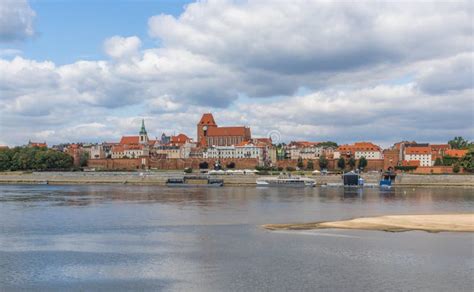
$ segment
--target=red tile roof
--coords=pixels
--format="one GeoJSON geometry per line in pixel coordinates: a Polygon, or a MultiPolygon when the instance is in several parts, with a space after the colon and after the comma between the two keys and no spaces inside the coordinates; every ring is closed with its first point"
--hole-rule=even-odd
{"type": "Polygon", "coordinates": [[[120,139],[120,144],[124,145],[127,144],[138,144],[139,142],[139,136],[122,136],[121,141],[120,139]]]}
{"type": "Polygon", "coordinates": [[[124,152],[125,148],[124,150],[124,145],[114,145],[112,148],[112,152],[124,152]]]}
{"type": "Polygon", "coordinates": [[[420,155],[431,154],[431,147],[427,146],[429,147],[406,147],[405,152],[405,154],[412,155],[420,155]]]}
{"type": "Polygon", "coordinates": [[[207,136],[250,136],[250,128],[244,127],[210,127],[207,132],[207,136]]]}
{"type": "Polygon", "coordinates": [[[463,157],[467,154],[468,150],[454,149],[449,149],[445,151],[444,154],[451,157],[457,157],[459,158],[463,157]]]}
{"type": "Polygon", "coordinates": [[[47,146],[46,142],[29,142],[28,146],[29,145],[31,147],[47,147],[47,146]]]}
{"type": "Polygon", "coordinates": [[[348,151],[346,152],[366,151],[381,151],[381,147],[370,142],[357,142],[352,145],[342,145],[337,148],[337,150],[343,152],[348,151]]]}
{"type": "Polygon", "coordinates": [[[178,134],[178,135],[170,137],[170,143],[173,144],[180,144],[178,145],[185,144],[188,140],[189,142],[190,138],[184,134],[178,134]]]}

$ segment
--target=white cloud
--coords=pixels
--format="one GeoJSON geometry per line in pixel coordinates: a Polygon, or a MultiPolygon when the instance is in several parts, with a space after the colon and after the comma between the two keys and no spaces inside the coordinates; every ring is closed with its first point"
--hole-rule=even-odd
{"type": "Polygon", "coordinates": [[[13,56],[17,56],[22,54],[22,51],[17,49],[0,49],[0,57],[6,57],[13,56]]]}
{"type": "Polygon", "coordinates": [[[474,52],[456,55],[446,59],[437,60],[428,64],[422,68],[420,70],[417,81],[421,89],[430,93],[440,93],[465,89],[474,87],[474,52]]]}
{"type": "Polygon", "coordinates": [[[114,58],[120,58],[129,57],[137,55],[139,50],[141,46],[141,41],[138,37],[134,36],[128,37],[114,36],[109,38],[104,41],[104,49],[107,55],[114,58]]]}
{"type": "Polygon", "coordinates": [[[0,140],[18,144],[39,133],[43,135],[50,134],[51,141],[76,140],[98,141],[116,139],[122,134],[135,133],[142,114],[146,116],[151,133],[159,135],[163,130],[185,132],[193,136],[200,113],[214,110],[221,124],[245,124],[251,126],[254,134],[263,135],[272,130],[280,130],[284,139],[332,139],[345,142],[362,139],[395,141],[404,138],[443,141],[454,135],[473,137],[472,109],[473,99],[472,45],[473,41],[472,6],[469,2],[421,3],[359,2],[352,6],[335,2],[289,1],[252,2],[204,1],[189,5],[179,17],[160,15],[149,18],[148,25],[150,36],[160,39],[160,47],[142,50],[139,37],[112,36],[104,41],[104,50],[111,59],[95,61],[81,61],[59,66],[52,62],[29,60],[18,56],[10,60],[0,59],[0,140]],[[297,92],[304,87],[305,94],[297,92]]]}
{"type": "Polygon", "coordinates": [[[5,41],[10,41],[32,36],[34,33],[33,22],[36,14],[31,8],[26,0],[2,0],[0,3],[0,42],[5,41]]]}

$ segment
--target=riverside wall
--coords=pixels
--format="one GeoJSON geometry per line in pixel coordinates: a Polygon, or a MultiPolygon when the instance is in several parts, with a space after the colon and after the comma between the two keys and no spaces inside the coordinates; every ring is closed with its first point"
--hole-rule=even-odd
{"type": "MultiPolygon", "coordinates": [[[[4,172],[0,173],[0,184],[42,184],[46,183],[53,184],[125,184],[148,185],[164,185],[167,179],[171,177],[179,177],[184,175],[182,171],[154,171],[150,172],[35,172],[31,173],[11,172],[4,172]]],[[[434,175],[400,174],[396,178],[393,186],[455,186],[474,187],[474,175],[470,174],[448,174],[434,175]]],[[[224,179],[224,184],[228,186],[254,186],[255,182],[259,175],[251,174],[245,175],[217,175],[214,177],[224,179]]],[[[318,175],[316,176],[308,176],[316,179],[318,185],[333,184],[342,183],[341,175],[318,175]]],[[[366,183],[377,184],[379,180],[379,173],[364,173],[362,176],[366,183]]]]}

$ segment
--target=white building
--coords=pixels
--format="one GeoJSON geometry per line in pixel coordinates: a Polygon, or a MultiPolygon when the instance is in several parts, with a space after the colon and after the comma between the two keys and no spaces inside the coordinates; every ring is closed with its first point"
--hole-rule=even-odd
{"type": "Polygon", "coordinates": [[[235,146],[216,146],[208,147],[203,153],[203,158],[222,159],[233,159],[231,158],[239,159],[246,158],[255,159],[259,159],[259,164],[263,162],[266,156],[265,147],[259,146],[249,142],[245,142],[235,146]]]}
{"type": "Polygon", "coordinates": [[[90,148],[90,159],[102,159],[106,157],[105,154],[104,150],[102,145],[92,145],[90,148]]]}
{"type": "Polygon", "coordinates": [[[368,160],[377,159],[383,159],[383,156],[382,151],[376,150],[360,150],[362,151],[356,150],[354,155],[355,159],[361,159],[359,158],[364,157],[368,160]]]}
{"type": "Polygon", "coordinates": [[[419,161],[419,165],[422,166],[433,166],[431,147],[406,147],[404,151],[404,157],[406,161],[419,161]]]}

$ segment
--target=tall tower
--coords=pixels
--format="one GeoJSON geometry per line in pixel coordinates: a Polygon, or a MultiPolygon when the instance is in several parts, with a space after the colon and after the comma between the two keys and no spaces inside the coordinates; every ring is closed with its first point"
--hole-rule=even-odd
{"type": "Polygon", "coordinates": [[[139,143],[142,144],[148,144],[149,141],[145,127],[144,119],[142,119],[142,123],[141,128],[139,134],[139,143]]]}
{"type": "Polygon", "coordinates": [[[211,127],[217,128],[217,124],[215,122],[212,114],[210,113],[205,113],[197,125],[197,141],[199,146],[205,147],[207,146],[207,142],[206,137],[209,130],[211,127]]]}

